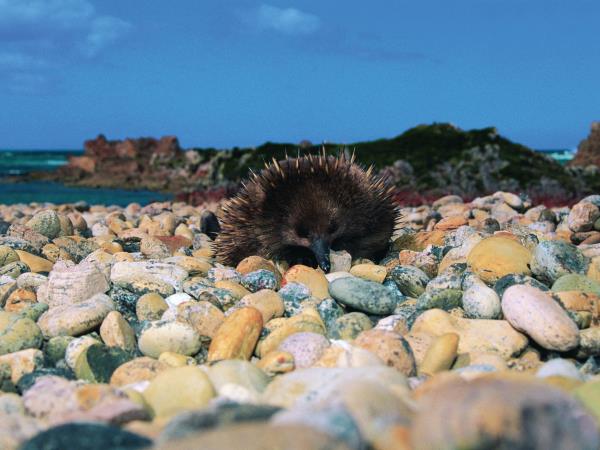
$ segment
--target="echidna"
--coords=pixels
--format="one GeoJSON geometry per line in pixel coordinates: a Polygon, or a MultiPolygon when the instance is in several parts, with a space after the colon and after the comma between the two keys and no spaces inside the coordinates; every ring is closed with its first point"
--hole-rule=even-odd
{"type": "Polygon", "coordinates": [[[259,255],[268,259],[285,260],[291,265],[301,263],[314,267],[319,266],[327,273],[330,268],[329,250],[347,250],[354,258],[361,257],[376,259],[384,257],[395,226],[397,211],[392,199],[392,191],[386,187],[384,181],[372,173],[372,169],[364,170],[354,162],[354,158],[327,156],[323,154],[317,157],[311,155],[279,161],[274,160],[258,174],[253,173],[249,181],[243,184],[240,192],[222,208],[221,229],[215,242],[215,251],[218,260],[224,264],[235,265],[244,258],[251,255],[259,255]]]}

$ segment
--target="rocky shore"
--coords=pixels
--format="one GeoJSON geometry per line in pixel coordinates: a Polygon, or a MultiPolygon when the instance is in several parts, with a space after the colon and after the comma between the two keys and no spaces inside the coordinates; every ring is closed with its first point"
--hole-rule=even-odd
{"type": "Polygon", "coordinates": [[[539,201],[569,202],[600,190],[600,148],[597,137],[600,127],[593,125],[590,137],[581,144],[579,154],[567,168],[551,158],[501,136],[495,128],[464,130],[450,124],[439,123],[414,127],[393,138],[342,144],[327,143],[314,145],[307,141],[297,144],[268,142],[255,148],[236,148],[225,150],[210,148],[182,149],[176,137],[109,140],[102,135],[84,143],[84,156],[71,157],[68,164],[54,172],[32,173],[21,179],[56,181],[70,185],[90,187],[144,189],[173,193],[189,203],[199,204],[207,200],[217,200],[229,196],[239,188],[240,181],[248,176],[249,170],[257,171],[274,158],[281,161],[288,154],[317,154],[322,151],[333,154],[341,152],[355,153],[357,161],[365,166],[373,165],[374,169],[396,186],[399,201],[411,203],[435,199],[447,194],[455,194],[467,198],[474,198],[500,190],[524,193],[539,201]]]}
{"type": "Polygon", "coordinates": [[[600,195],[590,195],[570,207],[546,207],[509,192],[502,191],[467,202],[452,194],[430,204],[402,209],[402,223],[382,261],[355,260],[347,252],[331,252],[332,273],[251,257],[230,268],[214,261],[210,238],[200,232],[200,214],[207,209],[217,211],[219,204],[154,203],[144,207],[133,203],[124,208],[81,204],[64,205],[41,204],[0,206],[0,449],[172,449],[207,448],[365,449],[392,450],[504,448],[551,449],[598,449],[600,439],[600,195]]]}

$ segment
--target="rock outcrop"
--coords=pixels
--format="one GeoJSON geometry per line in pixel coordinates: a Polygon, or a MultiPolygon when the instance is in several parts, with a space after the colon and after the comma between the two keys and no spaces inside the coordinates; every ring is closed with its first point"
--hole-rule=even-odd
{"type": "Polygon", "coordinates": [[[587,166],[591,165],[600,166],[600,121],[592,123],[589,136],[580,143],[576,154],[569,164],[572,166],[587,166]]]}

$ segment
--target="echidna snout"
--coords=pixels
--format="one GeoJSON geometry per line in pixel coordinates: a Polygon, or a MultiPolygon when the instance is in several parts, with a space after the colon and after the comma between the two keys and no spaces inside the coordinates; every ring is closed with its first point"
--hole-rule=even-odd
{"type": "Polygon", "coordinates": [[[361,257],[375,259],[383,257],[387,249],[395,226],[396,211],[391,192],[380,179],[344,157],[321,156],[317,157],[308,156],[275,162],[269,165],[257,175],[253,175],[237,195],[223,207],[221,219],[221,230],[215,242],[215,249],[218,260],[225,264],[234,265],[247,256],[259,255],[268,259],[285,260],[291,265],[300,263],[314,267],[320,266],[326,272],[330,270],[329,250],[346,250],[355,258],[361,257]]]}

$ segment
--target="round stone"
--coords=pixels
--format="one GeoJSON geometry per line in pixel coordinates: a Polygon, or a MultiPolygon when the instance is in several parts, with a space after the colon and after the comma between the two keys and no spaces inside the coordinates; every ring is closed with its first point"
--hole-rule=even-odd
{"type": "Polygon", "coordinates": [[[552,292],[575,291],[579,291],[600,296],[600,282],[595,281],[584,275],[578,274],[568,274],[562,276],[553,283],[552,288],[552,292]]]}
{"type": "Polygon", "coordinates": [[[463,294],[462,291],[453,289],[443,289],[441,290],[429,291],[425,292],[418,297],[416,305],[418,310],[426,310],[434,308],[442,309],[448,311],[462,306],[462,298],[463,294]]]}
{"type": "Polygon", "coordinates": [[[541,280],[550,284],[554,283],[557,279],[566,274],[573,273],[585,274],[588,268],[589,262],[579,249],[573,245],[562,241],[543,241],[536,246],[533,252],[533,257],[531,261],[531,269],[534,275],[541,280]]]}
{"type": "Polygon", "coordinates": [[[184,366],[161,371],[151,382],[143,393],[144,399],[157,417],[168,417],[186,411],[205,407],[215,394],[213,387],[208,377],[203,370],[195,366],[184,366]]]}
{"type": "Polygon", "coordinates": [[[373,329],[362,332],[353,343],[357,346],[363,348],[372,352],[376,355],[387,365],[393,367],[406,376],[411,376],[415,374],[416,369],[414,356],[410,347],[406,340],[400,335],[394,332],[376,329],[373,329]]]}
{"type": "Polygon", "coordinates": [[[158,358],[161,353],[166,352],[174,352],[189,356],[196,354],[200,350],[201,344],[200,336],[194,328],[187,324],[178,322],[154,321],[148,323],[141,332],[138,342],[139,350],[146,356],[158,358]]]}
{"type": "Polygon", "coordinates": [[[279,345],[278,350],[287,352],[293,355],[296,368],[304,368],[312,366],[321,356],[324,350],[330,345],[329,340],[322,335],[316,333],[304,332],[292,334],[288,337],[279,345]]]}
{"type": "Polygon", "coordinates": [[[139,357],[124,363],[117,368],[112,374],[110,380],[110,384],[116,387],[121,387],[130,384],[153,380],[160,372],[169,369],[168,365],[155,359],[147,357],[139,357]]]}
{"type": "Polygon", "coordinates": [[[369,281],[354,277],[348,277],[335,280],[329,286],[329,292],[334,299],[341,303],[364,312],[383,315],[392,313],[396,306],[396,299],[388,289],[379,283],[369,281]]]}
{"type": "Polygon", "coordinates": [[[357,264],[350,269],[350,273],[355,276],[363,279],[380,283],[383,283],[387,275],[387,267],[373,264],[357,264]]]}
{"type": "Polygon", "coordinates": [[[160,294],[153,292],[141,296],[136,303],[136,316],[141,321],[150,321],[159,320],[162,316],[164,312],[168,309],[168,305],[160,294]]]}
{"type": "Polygon", "coordinates": [[[337,318],[328,329],[328,335],[333,339],[340,339],[350,341],[356,338],[362,332],[373,328],[372,322],[366,314],[359,312],[351,312],[343,315],[337,318]]]}
{"type": "Polygon", "coordinates": [[[506,319],[514,328],[527,334],[540,345],[548,350],[567,351],[576,347],[579,343],[579,331],[576,325],[566,312],[548,293],[531,286],[523,285],[515,285],[506,290],[502,299],[502,310],[506,319]]]}
{"type": "Polygon", "coordinates": [[[482,280],[487,283],[494,283],[505,275],[511,274],[530,275],[530,270],[529,265],[531,258],[531,254],[529,250],[514,240],[506,237],[493,236],[489,238],[484,239],[474,246],[467,256],[467,262],[473,272],[482,280]]]}
{"type": "Polygon", "coordinates": [[[424,292],[427,285],[430,280],[428,276],[419,268],[412,266],[404,266],[400,265],[393,268],[390,272],[389,276],[398,286],[403,294],[407,296],[416,298],[424,292]]]}
{"type": "Polygon", "coordinates": [[[26,318],[14,313],[0,311],[0,355],[12,353],[31,348],[37,349],[41,346],[43,338],[40,329],[32,319],[26,318]]]}
{"type": "Polygon", "coordinates": [[[60,235],[61,225],[58,214],[52,210],[46,210],[36,213],[26,224],[27,227],[45,236],[50,239],[53,239],[60,235]]]}
{"type": "Polygon", "coordinates": [[[534,278],[524,275],[517,275],[512,274],[504,276],[500,279],[494,284],[493,289],[501,299],[504,293],[510,286],[523,284],[532,286],[544,291],[550,290],[547,286],[534,278]]]}
{"type": "Polygon", "coordinates": [[[279,284],[278,280],[276,276],[271,270],[260,269],[256,271],[251,272],[243,276],[241,280],[241,284],[247,289],[251,292],[256,292],[260,290],[267,289],[275,290],[279,288],[279,284]]]}
{"type": "Polygon", "coordinates": [[[295,265],[288,270],[284,275],[282,285],[284,286],[289,283],[299,283],[306,286],[310,291],[312,296],[318,299],[324,299],[329,297],[328,286],[328,281],[323,273],[307,266],[301,265],[295,265]]]}
{"type": "Polygon", "coordinates": [[[497,319],[501,313],[501,305],[500,298],[494,290],[483,283],[475,283],[464,291],[462,298],[462,306],[468,317],[478,319],[497,319]]]}

